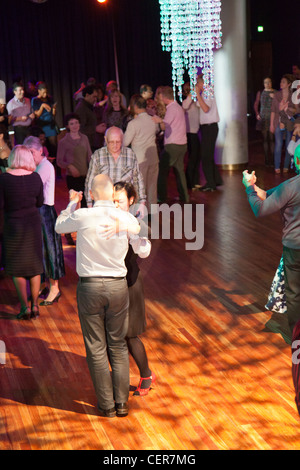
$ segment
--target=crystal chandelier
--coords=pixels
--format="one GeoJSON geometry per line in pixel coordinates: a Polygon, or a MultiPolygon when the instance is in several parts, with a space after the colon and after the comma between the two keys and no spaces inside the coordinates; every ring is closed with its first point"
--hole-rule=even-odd
{"type": "Polygon", "coordinates": [[[161,42],[163,51],[171,52],[172,71],[172,75],[174,94],[177,87],[179,98],[182,99],[182,86],[184,83],[184,74],[186,70],[190,78],[191,90],[194,90],[199,72],[203,73],[204,87],[204,97],[214,96],[214,60],[213,51],[222,47],[221,40],[222,36],[220,15],[221,11],[221,0],[159,0],[160,5],[161,23],[161,42]]]}

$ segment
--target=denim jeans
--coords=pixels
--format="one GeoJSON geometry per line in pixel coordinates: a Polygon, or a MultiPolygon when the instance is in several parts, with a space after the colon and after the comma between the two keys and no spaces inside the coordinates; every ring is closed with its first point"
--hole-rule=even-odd
{"type": "Polygon", "coordinates": [[[275,169],[280,169],[281,163],[281,157],[284,138],[285,136],[285,146],[286,152],[285,150],[284,168],[290,168],[291,156],[287,151],[287,147],[290,141],[292,136],[292,132],[287,130],[281,130],[279,126],[278,125],[275,131],[275,144],[274,159],[275,169]]]}

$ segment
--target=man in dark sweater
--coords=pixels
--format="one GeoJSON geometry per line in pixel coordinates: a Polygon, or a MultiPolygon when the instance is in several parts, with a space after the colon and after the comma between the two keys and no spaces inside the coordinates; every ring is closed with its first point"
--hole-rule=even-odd
{"type": "Polygon", "coordinates": [[[297,176],[287,180],[278,186],[267,191],[263,191],[255,185],[256,180],[255,171],[250,175],[246,169],[243,174],[243,183],[246,188],[247,197],[251,207],[256,217],[263,217],[280,210],[283,222],[282,240],[283,248],[285,288],[288,322],[292,333],[295,326],[300,319],[300,147],[295,153],[294,159],[297,176]]]}
{"type": "Polygon", "coordinates": [[[80,131],[88,137],[89,141],[92,151],[96,150],[95,145],[96,130],[97,124],[97,119],[96,115],[94,111],[94,106],[96,102],[97,98],[97,94],[96,87],[91,85],[84,88],[82,92],[83,97],[76,106],[75,113],[79,116],[80,120],[80,131]]]}

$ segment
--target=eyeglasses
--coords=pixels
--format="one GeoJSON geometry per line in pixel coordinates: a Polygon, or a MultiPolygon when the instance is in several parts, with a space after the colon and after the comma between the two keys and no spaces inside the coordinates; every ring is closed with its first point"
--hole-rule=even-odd
{"type": "Polygon", "coordinates": [[[108,144],[120,144],[123,142],[120,140],[116,141],[108,141],[108,144]]]}

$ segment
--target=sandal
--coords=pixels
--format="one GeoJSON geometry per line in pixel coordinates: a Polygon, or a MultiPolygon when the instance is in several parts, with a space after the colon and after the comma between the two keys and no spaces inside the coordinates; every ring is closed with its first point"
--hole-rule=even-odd
{"type": "Polygon", "coordinates": [[[139,384],[135,391],[134,390],[133,396],[144,396],[148,394],[150,389],[151,389],[154,384],[156,380],[156,375],[153,373],[150,377],[142,378],[141,376],[139,384]],[[151,380],[149,387],[145,388],[141,388],[142,385],[144,380],[151,380]]]}
{"type": "Polygon", "coordinates": [[[30,308],[28,306],[25,306],[21,307],[20,313],[17,315],[17,319],[26,319],[26,320],[30,318],[30,308]]]}
{"type": "Polygon", "coordinates": [[[40,315],[39,313],[39,309],[38,305],[33,304],[31,308],[31,311],[30,318],[35,318],[39,316],[40,315]]]}

